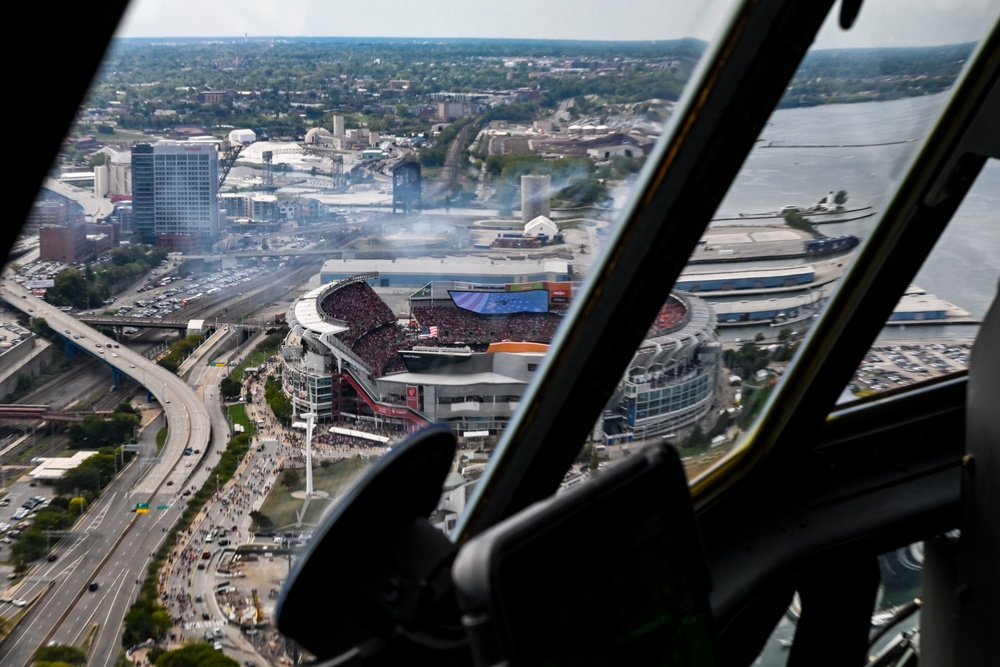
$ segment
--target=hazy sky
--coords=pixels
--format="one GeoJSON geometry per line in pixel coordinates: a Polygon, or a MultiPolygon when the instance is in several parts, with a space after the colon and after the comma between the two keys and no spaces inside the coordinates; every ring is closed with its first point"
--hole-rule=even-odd
{"type": "MultiPolygon", "coordinates": [[[[311,36],[474,37],[636,40],[669,39],[688,36],[708,38],[715,33],[734,1],[718,0],[605,0],[601,2],[558,0],[514,0],[467,2],[444,0],[134,0],[118,32],[122,36],[154,37],[205,36],[311,36]]],[[[998,0],[865,0],[857,27],[847,36],[830,22],[816,46],[920,45],[957,43],[979,39],[1000,12],[998,0]]]]}

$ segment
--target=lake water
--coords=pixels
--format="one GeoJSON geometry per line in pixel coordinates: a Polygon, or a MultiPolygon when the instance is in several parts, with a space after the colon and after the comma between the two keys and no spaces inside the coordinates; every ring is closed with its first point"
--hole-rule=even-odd
{"type": "MultiPolygon", "coordinates": [[[[775,112],[717,213],[718,218],[738,217],[740,213],[775,211],[784,205],[812,206],[828,192],[844,190],[849,194],[848,207],[870,206],[881,213],[947,100],[947,94],[930,96],[884,102],[782,110],[775,112]]],[[[979,320],[985,315],[1000,279],[1000,162],[990,160],[927,262],[912,282],[929,292],[964,309],[979,320]]],[[[973,337],[975,326],[908,326],[904,337],[973,337]]],[[[852,233],[864,240],[879,219],[878,215],[859,221],[821,225],[822,233],[832,236],[852,233]]],[[[759,330],[772,337],[774,328],[738,328],[719,331],[724,340],[752,338],[759,330]]],[[[732,264],[705,265],[698,270],[732,270],[732,264]]],[[[900,337],[900,328],[888,328],[883,336],[900,337]]],[[[765,264],[786,266],[793,262],[772,261],[765,264]]],[[[773,219],[756,224],[774,224],[773,219]]],[[[750,219],[738,224],[755,224],[750,219]]]]}
{"type": "MultiPolygon", "coordinates": [[[[774,211],[785,205],[811,206],[829,191],[847,190],[849,207],[870,206],[881,213],[921,144],[911,139],[924,139],[946,100],[946,94],[888,102],[776,111],[755,150],[750,155],[715,217],[736,217],[741,213],[774,211]],[[840,146],[827,148],[792,148],[797,144],[840,146]],[[905,142],[878,146],[859,146],[858,144],[905,142]]],[[[912,283],[982,319],[997,291],[1000,280],[1000,161],[990,160],[926,262],[912,283]]],[[[959,325],[925,325],[885,328],[880,339],[925,338],[973,338],[979,327],[959,325]]],[[[785,664],[789,652],[778,641],[792,638],[795,627],[784,617],[754,664],[771,667],[785,664]]],[[[821,233],[832,236],[853,234],[865,240],[879,216],[852,222],[821,225],[821,233]]],[[[779,329],[766,326],[719,329],[722,340],[751,339],[759,332],[772,337],[779,329]]],[[[733,270],[733,264],[699,265],[699,271],[733,270]]],[[[785,267],[793,262],[773,260],[760,264],[785,267]]],[[[912,618],[906,627],[913,627],[918,617],[912,618]]]]}

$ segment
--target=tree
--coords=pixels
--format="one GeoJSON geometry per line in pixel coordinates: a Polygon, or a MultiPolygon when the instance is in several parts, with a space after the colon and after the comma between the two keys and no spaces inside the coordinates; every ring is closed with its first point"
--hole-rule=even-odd
{"type": "Polygon", "coordinates": [[[265,530],[271,528],[273,524],[272,520],[268,516],[257,510],[252,510],[249,515],[256,529],[261,529],[265,530]]]}
{"type": "Polygon", "coordinates": [[[56,507],[50,505],[35,514],[31,527],[43,532],[48,529],[57,530],[68,526],[73,523],[74,516],[69,515],[66,508],[56,507]]]}
{"type": "Polygon", "coordinates": [[[68,509],[68,513],[75,515],[81,514],[85,511],[88,504],[85,497],[76,496],[70,499],[68,509]]]}
{"type": "Polygon", "coordinates": [[[44,663],[60,663],[68,665],[84,665],[86,662],[86,652],[79,647],[67,644],[56,644],[58,645],[40,647],[33,656],[35,664],[44,663]]]}
{"type": "Polygon", "coordinates": [[[818,233],[810,220],[797,211],[792,211],[784,212],[783,217],[787,225],[797,230],[806,232],[814,236],[818,236],[818,233]]]}
{"type": "Polygon", "coordinates": [[[145,598],[140,598],[130,609],[126,614],[124,622],[125,627],[122,640],[124,646],[132,646],[145,641],[150,638],[156,639],[164,637],[172,624],[171,620],[165,609],[156,602],[152,602],[145,598]]]}
{"type": "Polygon", "coordinates": [[[65,472],[55,483],[55,490],[61,494],[66,494],[71,493],[75,490],[99,490],[100,475],[97,469],[93,467],[80,464],[80,465],[65,472]]]}
{"type": "Polygon", "coordinates": [[[11,552],[16,562],[23,565],[40,558],[46,554],[48,545],[46,537],[40,530],[26,530],[11,546],[11,552]]]}
{"type": "Polygon", "coordinates": [[[224,377],[220,383],[220,390],[223,397],[239,396],[241,391],[241,383],[231,377],[224,377]]]}
{"type": "Polygon", "coordinates": [[[688,440],[687,445],[690,447],[700,447],[708,444],[708,438],[700,424],[696,424],[688,440]]]}
{"type": "Polygon", "coordinates": [[[239,667],[239,663],[235,660],[214,649],[211,645],[204,643],[193,643],[172,651],[167,651],[158,656],[155,663],[156,667],[239,667]]]}
{"type": "Polygon", "coordinates": [[[125,409],[116,408],[110,417],[106,419],[96,415],[86,415],[81,421],[71,424],[67,429],[71,447],[79,449],[98,449],[102,447],[115,447],[129,440],[140,423],[140,417],[129,407],[125,409]]]}
{"type": "Polygon", "coordinates": [[[301,481],[301,473],[296,469],[287,469],[282,473],[281,480],[281,485],[286,488],[290,489],[299,485],[301,481]]]}
{"type": "Polygon", "coordinates": [[[41,317],[36,317],[31,322],[29,328],[38,336],[51,340],[55,340],[55,334],[51,327],[48,324],[46,319],[41,317]]]}

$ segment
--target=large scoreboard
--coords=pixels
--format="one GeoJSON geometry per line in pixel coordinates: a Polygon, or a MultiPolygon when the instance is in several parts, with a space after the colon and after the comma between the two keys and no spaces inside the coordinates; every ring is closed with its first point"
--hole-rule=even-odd
{"type": "Polygon", "coordinates": [[[456,307],[482,315],[508,315],[520,313],[546,313],[549,309],[549,291],[540,289],[526,291],[510,292],[489,292],[449,290],[449,294],[456,307]]]}
{"type": "Polygon", "coordinates": [[[523,283],[510,283],[503,286],[501,291],[497,291],[498,286],[483,290],[449,290],[449,294],[457,307],[484,315],[499,314],[512,314],[522,312],[544,313],[554,310],[561,311],[568,307],[571,300],[572,288],[570,282],[540,281],[523,283]]]}

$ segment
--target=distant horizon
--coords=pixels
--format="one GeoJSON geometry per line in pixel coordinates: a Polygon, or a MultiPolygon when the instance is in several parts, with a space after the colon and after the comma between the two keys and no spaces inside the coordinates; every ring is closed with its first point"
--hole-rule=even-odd
{"type": "MultiPolygon", "coordinates": [[[[370,0],[362,7],[344,0],[288,0],[279,6],[274,0],[242,0],[238,2],[204,2],[200,0],[133,0],[118,27],[118,37],[157,39],[224,39],[335,38],[436,40],[457,39],[582,41],[591,42],[661,42],[690,38],[710,42],[731,15],[739,0],[712,0],[701,3],[666,3],[661,0],[618,0],[611,6],[556,0],[538,3],[533,0],[507,0],[503,3],[470,7],[448,0],[427,0],[417,3],[388,0],[370,0]],[[358,33],[370,31],[381,32],[383,38],[358,33]]],[[[839,29],[835,5],[813,47],[817,49],[841,48],[945,46],[979,41],[998,16],[993,0],[926,0],[919,5],[907,0],[880,0],[864,3],[856,24],[849,32],[839,29]]]]}
{"type": "Polygon", "coordinates": [[[544,43],[612,44],[648,45],[692,42],[707,45],[709,40],[696,37],[681,37],[665,39],[599,39],[536,37],[424,37],[373,35],[240,35],[168,36],[128,36],[118,35],[112,39],[120,41],[170,42],[243,42],[247,43],[277,41],[304,41],[391,42],[413,44],[422,44],[471,42],[544,43]]]}
{"type": "MultiPolygon", "coordinates": [[[[708,40],[693,36],[664,39],[605,39],[520,37],[516,38],[494,37],[425,37],[369,35],[248,35],[160,36],[127,36],[119,35],[112,38],[117,41],[168,42],[241,42],[248,43],[274,41],[334,41],[357,42],[379,41],[430,45],[436,43],[455,42],[554,43],[607,45],[620,44],[668,44],[689,41],[707,45],[708,40]]],[[[836,46],[813,48],[809,53],[855,50],[919,50],[962,47],[977,44],[979,40],[968,40],[963,42],[919,45],[878,45],[836,46]]]]}

